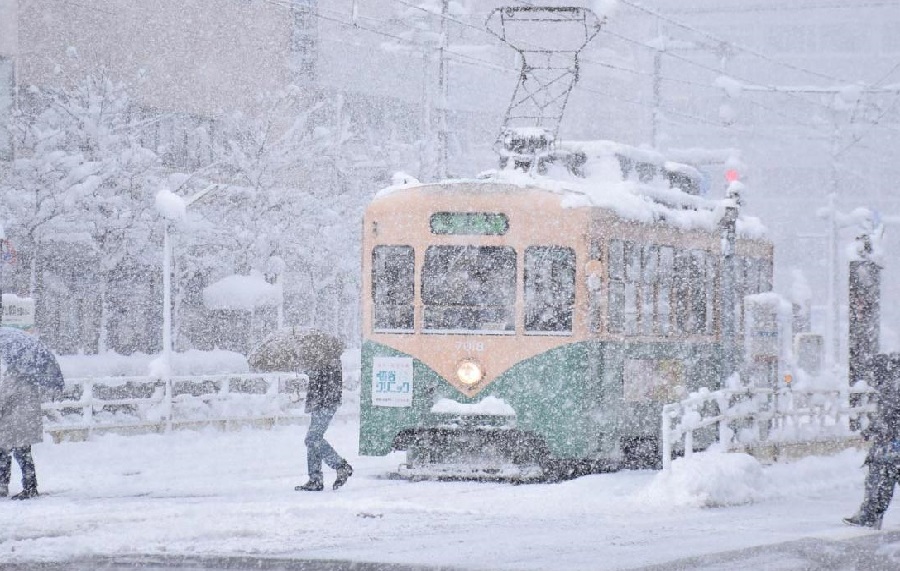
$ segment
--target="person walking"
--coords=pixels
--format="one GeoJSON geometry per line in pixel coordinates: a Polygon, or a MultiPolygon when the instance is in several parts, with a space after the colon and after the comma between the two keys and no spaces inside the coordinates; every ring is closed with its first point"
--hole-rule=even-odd
{"type": "Polygon", "coordinates": [[[882,519],[892,499],[895,485],[900,483],[900,354],[893,353],[889,355],[880,354],[873,357],[873,385],[878,394],[877,411],[865,433],[871,445],[864,463],[868,468],[863,502],[855,515],[842,519],[846,524],[877,529],[881,529],[882,519]]]}
{"type": "Polygon", "coordinates": [[[309,381],[305,410],[311,417],[309,428],[304,442],[307,448],[307,459],[309,482],[294,488],[298,491],[321,491],[324,487],[322,467],[323,462],[336,471],[336,478],[333,484],[334,491],[346,484],[353,471],[352,466],[334,450],[332,446],[325,440],[324,435],[341,402],[342,396],[342,373],[340,356],[343,351],[343,344],[340,340],[320,332],[314,331],[304,336],[301,342],[301,360],[305,366],[309,381]]]}
{"type": "Polygon", "coordinates": [[[15,457],[21,470],[22,480],[22,491],[11,498],[17,500],[29,499],[38,496],[36,472],[30,445],[43,441],[43,427],[41,406],[42,398],[40,387],[18,374],[0,358],[0,497],[8,497],[12,466],[11,457],[15,457]]]}

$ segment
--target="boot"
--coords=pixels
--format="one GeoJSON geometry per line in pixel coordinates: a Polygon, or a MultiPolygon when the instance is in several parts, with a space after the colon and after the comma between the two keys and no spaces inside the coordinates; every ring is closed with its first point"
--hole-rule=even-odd
{"type": "Polygon", "coordinates": [[[13,495],[10,499],[15,500],[24,500],[33,498],[38,496],[39,494],[36,488],[29,487],[17,494],[13,495]]]}
{"type": "Polygon", "coordinates": [[[337,490],[345,484],[346,484],[349,478],[353,472],[352,466],[344,460],[343,464],[336,468],[337,476],[335,481],[333,485],[333,490],[337,490]]]}
{"type": "Polygon", "coordinates": [[[296,486],[294,491],[322,491],[324,488],[323,480],[320,478],[311,478],[307,483],[301,486],[296,486]]]}
{"type": "Polygon", "coordinates": [[[856,514],[856,515],[842,519],[843,522],[848,525],[862,527],[868,527],[877,530],[881,530],[882,524],[883,516],[865,517],[860,513],[856,514]]]}

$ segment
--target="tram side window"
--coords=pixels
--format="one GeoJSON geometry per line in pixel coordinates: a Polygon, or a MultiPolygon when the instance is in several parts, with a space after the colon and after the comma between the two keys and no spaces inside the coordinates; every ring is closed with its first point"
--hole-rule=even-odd
{"type": "Polygon", "coordinates": [[[670,335],[672,331],[671,323],[672,313],[672,293],[675,282],[674,269],[675,251],[673,247],[669,246],[659,246],[659,266],[658,270],[659,280],[657,291],[656,322],[656,332],[661,335],[670,335]]]}
{"type": "Polygon", "coordinates": [[[712,255],[708,255],[706,259],[706,314],[705,333],[712,336],[715,332],[714,310],[715,306],[717,278],[717,262],[716,257],[712,255]]]}
{"type": "Polygon", "coordinates": [[[625,256],[625,270],[624,331],[626,335],[639,335],[640,304],[639,293],[641,278],[641,249],[640,245],[630,241],[626,241],[624,250],[625,256]]]}
{"type": "Polygon", "coordinates": [[[609,259],[610,275],[608,317],[608,331],[613,332],[620,332],[629,335],[638,335],[639,305],[638,289],[640,285],[641,275],[641,248],[632,241],[612,240],[609,243],[609,259]]]}
{"type": "Polygon", "coordinates": [[[641,318],[641,332],[645,335],[650,335],[654,334],[655,324],[654,316],[657,303],[657,297],[656,293],[659,276],[658,267],[659,247],[655,245],[643,245],[642,262],[642,273],[641,318]]]}
{"type": "Polygon", "coordinates": [[[607,329],[611,332],[622,332],[624,327],[624,294],[625,290],[624,279],[625,273],[624,242],[620,240],[610,240],[609,245],[609,283],[608,320],[607,329]]]}
{"type": "Polygon", "coordinates": [[[589,252],[589,260],[594,262],[588,276],[589,302],[589,323],[591,332],[596,333],[602,331],[604,324],[604,311],[606,308],[606,302],[603,298],[605,291],[605,285],[602,280],[601,269],[601,264],[604,259],[608,261],[608,258],[604,257],[604,247],[606,243],[597,236],[591,240],[589,252]]]}
{"type": "Polygon", "coordinates": [[[530,247],[525,250],[525,289],[525,330],[540,332],[572,332],[575,297],[575,253],[571,248],[551,246],[552,247],[530,247]]]}
{"type": "Polygon", "coordinates": [[[748,278],[753,287],[754,293],[761,293],[771,291],[772,285],[771,266],[768,264],[766,259],[760,258],[750,258],[748,261],[748,278]]]}
{"type": "Polygon", "coordinates": [[[377,246],[373,249],[372,292],[374,304],[374,330],[412,330],[414,325],[414,252],[411,246],[377,246]]]}
{"type": "Polygon", "coordinates": [[[744,324],[745,307],[744,300],[745,296],[757,293],[758,281],[758,273],[755,269],[752,258],[738,257],[736,261],[736,278],[735,289],[738,333],[743,332],[744,324]]]}
{"type": "Polygon", "coordinates": [[[514,248],[497,246],[430,246],[425,253],[421,291],[424,308],[424,330],[443,331],[464,330],[487,331],[515,331],[516,255],[514,248]]]}
{"type": "Polygon", "coordinates": [[[772,267],[769,259],[761,258],[738,257],[736,292],[737,297],[736,306],[739,331],[743,331],[744,303],[744,296],[771,291],[772,287],[772,267]]]}
{"type": "Polygon", "coordinates": [[[677,331],[689,334],[697,334],[706,332],[708,310],[707,305],[709,301],[707,295],[707,252],[700,250],[693,250],[687,251],[679,250],[675,257],[676,316],[677,331]]]}
{"type": "Polygon", "coordinates": [[[656,175],[657,171],[656,166],[651,163],[639,162],[636,165],[635,169],[638,175],[639,181],[643,183],[650,183],[656,175]]]}
{"type": "Polygon", "coordinates": [[[759,259],[758,261],[760,265],[760,293],[772,291],[773,285],[773,267],[768,259],[759,259]]]}
{"type": "Polygon", "coordinates": [[[690,307],[687,332],[695,334],[705,333],[707,320],[707,282],[706,278],[707,272],[707,252],[700,250],[691,250],[690,255],[689,277],[690,287],[690,307]]]}
{"type": "Polygon", "coordinates": [[[690,258],[689,252],[685,250],[676,249],[674,263],[673,290],[674,304],[675,332],[680,333],[687,333],[690,308],[690,278],[689,274],[690,258]]]}

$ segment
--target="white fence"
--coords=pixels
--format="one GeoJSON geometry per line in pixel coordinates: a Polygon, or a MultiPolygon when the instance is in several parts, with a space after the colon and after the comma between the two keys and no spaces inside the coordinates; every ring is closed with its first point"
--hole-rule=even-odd
{"type": "MultiPolygon", "coordinates": [[[[306,376],[294,374],[236,374],[221,375],[172,377],[166,380],[143,377],[114,377],[67,379],[65,392],[61,399],[43,404],[45,416],[45,431],[56,440],[81,439],[95,432],[119,432],[123,433],[162,432],[182,427],[212,425],[223,426],[297,424],[308,422],[308,416],[304,412],[307,383],[306,376]]],[[[356,391],[345,391],[345,404],[348,410],[356,410],[358,395],[356,391]]],[[[352,375],[345,376],[345,386],[354,385],[352,375]]],[[[338,417],[348,416],[339,411],[338,417]]]]}
{"type": "Polygon", "coordinates": [[[855,387],[843,390],[806,390],[757,388],[725,389],[713,392],[702,389],[681,402],[665,405],[662,414],[662,451],[663,469],[669,469],[677,446],[687,457],[693,453],[695,433],[702,430],[717,431],[717,440],[725,449],[732,450],[776,443],[780,444],[846,441],[860,437],[859,431],[868,425],[868,415],[875,412],[875,391],[861,383],[855,387]]]}

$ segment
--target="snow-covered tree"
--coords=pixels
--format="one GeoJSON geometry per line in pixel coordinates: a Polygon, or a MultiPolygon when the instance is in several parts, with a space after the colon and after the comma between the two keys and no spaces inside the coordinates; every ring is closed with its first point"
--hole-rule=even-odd
{"type": "Polygon", "coordinates": [[[196,203],[201,220],[194,216],[179,241],[180,279],[185,280],[199,273],[215,279],[231,273],[242,274],[258,273],[288,289],[291,305],[285,323],[292,325],[310,324],[309,317],[331,321],[328,325],[339,329],[344,325],[329,317],[337,308],[318,313],[313,307],[333,289],[341,290],[356,281],[358,255],[350,254],[358,243],[358,217],[369,195],[355,195],[351,191],[355,186],[344,146],[361,138],[352,121],[341,120],[333,105],[294,86],[260,95],[253,110],[227,114],[217,123],[218,141],[214,150],[214,164],[202,178],[187,179],[176,192],[187,197],[201,184],[216,183],[218,188],[196,203]]]}
{"type": "MultiPolygon", "coordinates": [[[[353,335],[359,279],[359,220],[366,203],[392,172],[408,166],[415,148],[387,122],[371,118],[366,102],[337,94],[312,93],[293,87],[261,95],[252,108],[181,123],[170,113],[145,110],[134,103],[131,85],[117,82],[101,70],[60,87],[30,88],[13,123],[19,143],[11,174],[0,182],[0,204],[6,228],[20,252],[18,289],[29,289],[38,300],[38,321],[45,326],[47,339],[62,352],[104,350],[108,345],[119,350],[156,350],[161,312],[161,233],[169,223],[174,247],[174,317],[176,331],[210,318],[199,295],[210,282],[229,275],[259,272],[285,289],[284,325],[313,325],[345,335],[353,335]],[[171,150],[156,140],[156,125],[168,120],[166,131],[176,143],[191,136],[209,143],[185,173],[171,150]],[[160,189],[168,189],[190,202],[201,190],[210,188],[178,222],[165,222],[152,202],[160,189]]],[[[214,333],[201,324],[195,331],[206,331],[206,346],[218,343],[214,333]]],[[[182,336],[179,348],[190,347],[194,335],[182,336]]]]}
{"type": "MultiPolygon", "coordinates": [[[[42,259],[51,243],[58,253],[62,250],[78,251],[87,266],[77,268],[85,282],[93,282],[96,288],[99,337],[95,347],[104,350],[108,310],[106,295],[109,274],[124,262],[145,262],[149,253],[146,245],[153,233],[155,215],[152,210],[152,199],[158,183],[159,161],[154,152],[140,145],[140,135],[145,124],[135,118],[128,85],[114,80],[102,69],[68,86],[33,88],[27,90],[27,107],[15,115],[12,127],[21,142],[9,181],[0,190],[9,211],[10,225],[32,267],[32,288],[37,296],[41,295],[42,259]]],[[[90,341],[79,346],[90,351],[90,341]]]]}

